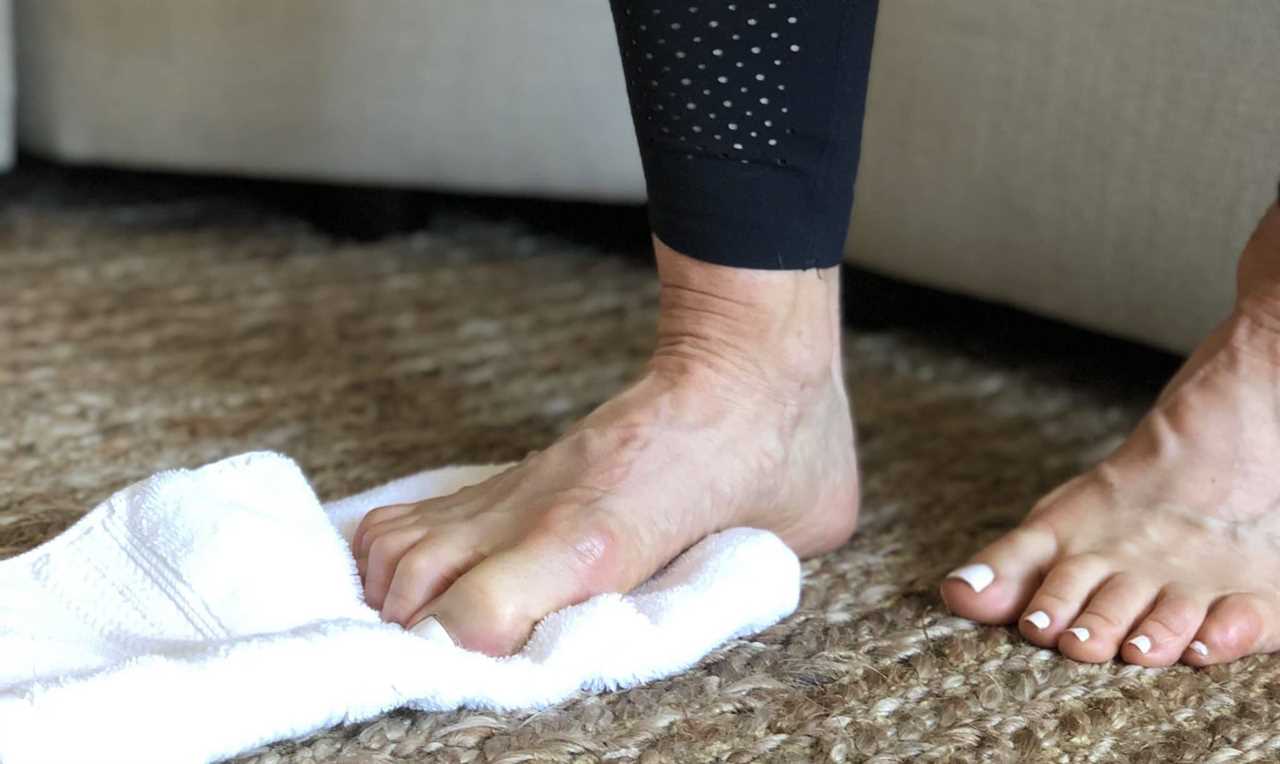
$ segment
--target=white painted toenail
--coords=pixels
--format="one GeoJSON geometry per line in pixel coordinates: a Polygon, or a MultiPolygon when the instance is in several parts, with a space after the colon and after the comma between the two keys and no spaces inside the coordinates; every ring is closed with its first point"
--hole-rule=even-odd
{"type": "Polygon", "coordinates": [[[1023,618],[1038,629],[1042,630],[1048,627],[1051,622],[1049,615],[1043,611],[1036,611],[1023,618]]]}
{"type": "Polygon", "coordinates": [[[436,641],[444,643],[454,647],[456,644],[435,616],[430,616],[420,622],[411,628],[410,632],[429,641],[436,641]]]}
{"type": "Polygon", "coordinates": [[[1207,645],[1201,641],[1195,640],[1190,645],[1190,649],[1202,656],[1207,656],[1209,652],[1207,645]]]}
{"type": "Polygon", "coordinates": [[[1146,655],[1152,647],[1151,641],[1146,635],[1139,635],[1128,641],[1128,644],[1132,644],[1142,655],[1146,655]]]}
{"type": "Polygon", "coordinates": [[[965,581],[976,593],[980,593],[991,584],[995,577],[994,571],[989,565],[979,563],[964,566],[951,572],[947,575],[947,579],[959,579],[965,581]]]}
{"type": "Polygon", "coordinates": [[[1076,637],[1081,642],[1087,641],[1091,635],[1089,630],[1084,627],[1074,627],[1067,630],[1070,633],[1076,637]]]}

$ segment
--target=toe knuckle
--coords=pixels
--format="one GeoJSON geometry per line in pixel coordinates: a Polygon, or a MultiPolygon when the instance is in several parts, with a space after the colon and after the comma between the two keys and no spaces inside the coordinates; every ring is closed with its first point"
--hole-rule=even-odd
{"type": "Polygon", "coordinates": [[[428,577],[433,572],[434,562],[432,556],[421,551],[411,550],[401,559],[397,570],[416,581],[420,581],[428,577]]]}
{"type": "Polygon", "coordinates": [[[395,533],[384,533],[373,537],[369,544],[369,557],[384,560],[395,556],[401,545],[401,534],[395,533]]]}
{"type": "Polygon", "coordinates": [[[1157,633],[1163,635],[1182,635],[1193,631],[1193,625],[1189,619],[1176,614],[1153,614],[1146,619],[1140,630],[1145,633],[1157,633]]]}
{"type": "Polygon", "coordinates": [[[363,521],[367,525],[375,525],[393,517],[399,505],[389,505],[373,509],[367,514],[363,521]]]}
{"type": "Polygon", "coordinates": [[[1089,553],[1062,558],[1052,569],[1036,595],[1036,599],[1046,598],[1060,604],[1078,606],[1094,583],[1102,580],[1106,564],[1105,559],[1089,553]]]}
{"type": "Polygon", "coordinates": [[[608,568],[611,561],[615,556],[614,551],[617,545],[617,538],[605,524],[593,524],[578,531],[566,540],[573,563],[580,571],[593,572],[608,568]]]}
{"type": "Polygon", "coordinates": [[[613,568],[618,556],[619,535],[605,517],[599,512],[573,508],[569,510],[553,510],[547,514],[547,520],[542,529],[551,542],[565,550],[565,555],[572,572],[589,577],[608,574],[613,568]]]}
{"type": "Polygon", "coordinates": [[[413,594],[414,589],[411,587],[406,587],[402,585],[392,586],[387,592],[383,604],[384,609],[391,611],[407,611],[411,610],[418,604],[413,594]]]}
{"type": "Polygon", "coordinates": [[[388,553],[392,545],[392,537],[385,535],[376,535],[369,542],[369,552],[371,557],[384,558],[388,553]]]}
{"type": "Polygon", "coordinates": [[[1094,627],[1101,626],[1113,631],[1123,631],[1125,627],[1115,617],[1103,611],[1096,609],[1087,609],[1081,615],[1080,620],[1089,619],[1094,627]]]}
{"type": "Polygon", "coordinates": [[[1095,575],[1100,571],[1107,569],[1111,564],[1108,558],[1099,553],[1090,551],[1077,553],[1064,558],[1058,566],[1059,571],[1064,575],[1073,577],[1080,576],[1095,575]]]}
{"type": "Polygon", "coordinates": [[[1107,579],[1107,588],[1124,589],[1128,589],[1147,588],[1148,584],[1147,579],[1130,571],[1122,570],[1113,574],[1107,579]]]}
{"type": "Polygon", "coordinates": [[[1046,589],[1042,589],[1035,595],[1029,608],[1033,610],[1045,610],[1051,612],[1056,609],[1066,609],[1079,605],[1061,592],[1046,589]]]}

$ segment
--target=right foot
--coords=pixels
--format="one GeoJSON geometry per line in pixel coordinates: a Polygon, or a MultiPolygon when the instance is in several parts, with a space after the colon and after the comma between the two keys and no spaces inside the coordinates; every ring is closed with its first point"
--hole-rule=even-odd
{"type": "Polygon", "coordinates": [[[1272,206],[1241,257],[1237,304],[1230,318],[1199,347],[1126,442],[1099,465],[1046,496],[1019,527],[985,549],[942,584],[943,598],[954,613],[988,624],[1016,623],[1029,641],[1086,662],[1108,661],[1118,654],[1129,663],[1156,667],[1180,661],[1197,666],[1233,661],[1245,655],[1280,651],[1280,207],[1272,206]]]}
{"type": "Polygon", "coordinates": [[[778,273],[754,272],[701,263],[657,245],[662,289],[658,346],[646,376],[574,426],[562,439],[496,477],[446,498],[376,509],[363,520],[352,542],[369,601],[388,620],[410,626],[431,617],[462,646],[494,655],[512,654],[524,643],[533,625],[545,615],[603,592],[628,592],[707,534],[740,524],[774,531],[800,556],[820,554],[843,544],[854,530],[858,490],[851,417],[841,375],[837,270],[778,273]]]}

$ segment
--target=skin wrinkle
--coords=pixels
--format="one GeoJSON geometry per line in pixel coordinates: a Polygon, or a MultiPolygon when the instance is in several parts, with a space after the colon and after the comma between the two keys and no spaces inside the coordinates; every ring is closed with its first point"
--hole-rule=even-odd
{"type": "MultiPolygon", "coordinates": [[[[464,601],[471,591],[502,592],[510,586],[501,579],[518,571],[496,561],[532,548],[549,553],[549,569],[522,557],[529,580],[520,582],[534,614],[576,602],[602,591],[627,591],[706,534],[739,524],[772,529],[799,552],[838,546],[852,533],[858,497],[851,422],[833,332],[839,284],[790,273],[735,279],[742,299],[721,287],[726,299],[708,298],[699,282],[726,270],[671,252],[657,252],[662,283],[693,285],[669,290],[660,300],[659,341],[643,377],[568,431],[558,443],[453,502],[455,512],[441,521],[428,501],[412,509],[411,531],[429,534],[438,523],[464,530],[481,517],[496,517],[485,532],[506,540],[499,552],[462,575],[431,603],[397,602],[387,618],[436,616],[460,644],[484,651],[511,651],[522,643],[529,620],[487,610],[501,603],[464,601]],[[758,338],[800,338],[794,346],[758,338]],[[779,298],[761,297],[765,286],[779,298]]],[[[379,558],[368,563],[394,567],[398,588],[402,561],[379,558]]],[[[408,566],[403,575],[429,580],[433,572],[408,566]]],[[[364,536],[390,531],[384,524],[373,524],[364,536]]]]}
{"type": "Polygon", "coordinates": [[[683,294],[688,294],[707,299],[712,302],[725,302],[743,308],[753,308],[757,306],[758,302],[717,293],[711,290],[697,288],[689,285],[677,283],[671,278],[664,278],[660,276],[659,280],[663,301],[678,297],[683,294]]]}
{"type": "MultiPolygon", "coordinates": [[[[794,345],[795,330],[780,333],[778,342],[761,342],[756,326],[805,326],[810,322],[794,309],[774,306],[768,310],[747,309],[743,315],[691,306],[682,298],[686,293],[701,294],[701,289],[678,287],[676,296],[663,299],[658,342],[652,362],[659,365],[666,359],[675,358],[694,363],[698,368],[720,374],[719,384],[727,384],[733,389],[747,383],[773,401],[782,402],[780,392],[791,390],[796,383],[808,387],[812,371],[802,370],[797,374],[778,364],[775,351],[773,358],[767,350],[780,342],[807,356],[828,357],[813,367],[823,369],[829,375],[832,362],[829,348],[839,331],[817,345],[824,349],[816,352],[803,349],[814,344],[810,340],[794,345]],[[708,315],[724,321],[702,321],[708,315]]],[[[787,285],[795,279],[782,279],[771,273],[768,282],[787,285]]],[[[726,298],[724,302],[734,305],[750,305],[746,301],[726,298]]],[[[673,283],[674,277],[663,279],[666,284],[673,283]]],[[[765,328],[766,336],[778,330],[765,328]]],[[[755,285],[744,287],[757,292],[755,285]]]]}
{"type": "MultiPolygon", "coordinates": [[[[1229,316],[1187,360],[1125,442],[1098,465],[1037,505],[1035,519],[1050,524],[1069,556],[1047,555],[1010,534],[974,557],[976,563],[994,562],[996,582],[979,593],[948,580],[942,593],[955,612],[984,622],[1002,623],[1011,609],[1044,602],[1047,593],[1033,576],[1046,569],[1048,580],[1077,599],[1063,606],[1132,630],[1155,609],[1161,619],[1194,619],[1178,640],[1196,638],[1210,646],[1207,656],[1185,649],[1179,658],[1196,666],[1229,661],[1247,654],[1280,650],[1276,620],[1280,611],[1280,485],[1270,456],[1280,451],[1280,347],[1276,332],[1280,325],[1280,207],[1271,206],[1240,258],[1237,303],[1229,316]],[[1084,560],[1091,560],[1108,573],[1106,583],[1086,595],[1094,580],[1084,560]],[[1174,590],[1182,600],[1157,598],[1174,590]]],[[[1056,646],[1069,657],[1091,661],[1109,661],[1121,649],[1108,634],[1095,634],[1086,647],[1069,640],[1056,646]]],[[[1143,665],[1166,665],[1179,659],[1164,651],[1186,648],[1178,643],[1138,658],[1132,649],[1121,656],[1143,665]]]]}
{"type": "MultiPolygon", "coordinates": [[[[764,365],[742,353],[728,352],[711,337],[688,333],[679,335],[667,335],[658,342],[651,363],[654,367],[660,369],[673,359],[680,360],[693,367],[714,374],[723,382],[732,382],[754,388],[755,393],[770,395],[775,387],[765,379],[764,365]]],[[[687,378],[687,374],[678,375],[687,378]]]]}

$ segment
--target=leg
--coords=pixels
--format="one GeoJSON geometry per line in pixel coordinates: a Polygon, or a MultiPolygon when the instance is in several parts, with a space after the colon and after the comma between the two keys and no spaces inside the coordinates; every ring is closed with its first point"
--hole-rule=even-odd
{"type": "Polygon", "coordinates": [[[1280,206],[1270,206],[1240,259],[1236,304],[1230,316],[1194,352],[1125,443],[1094,469],[1043,498],[1020,527],[993,544],[942,586],[943,597],[955,613],[987,623],[1017,623],[1028,640],[1086,662],[1108,661],[1119,654],[1125,661],[1150,667],[1181,662],[1201,666],[1280,649],[1280,481],[1275,464],[1280,451],[1280,206]]]}
{"type": "Polygon", "coordinates": [[[353,542],[368,600],[388,619],[410,626],[430,616],[464,647],[495,654],[513,653],[543,615],[601,592],[629,590],[708,533],[741,524],[774,530],[800,555],[820,554],[844,543],[855,529],[858,490],[852,423],[842,378],[837,268],[848,223],[875,4],[866,0],[614,1],[614,14],[647,181],[661,291],[657,347],[642,377],[575,425],[563,438],[490,481],[435,501],[377,509],[364,520],[353,542]]]}

